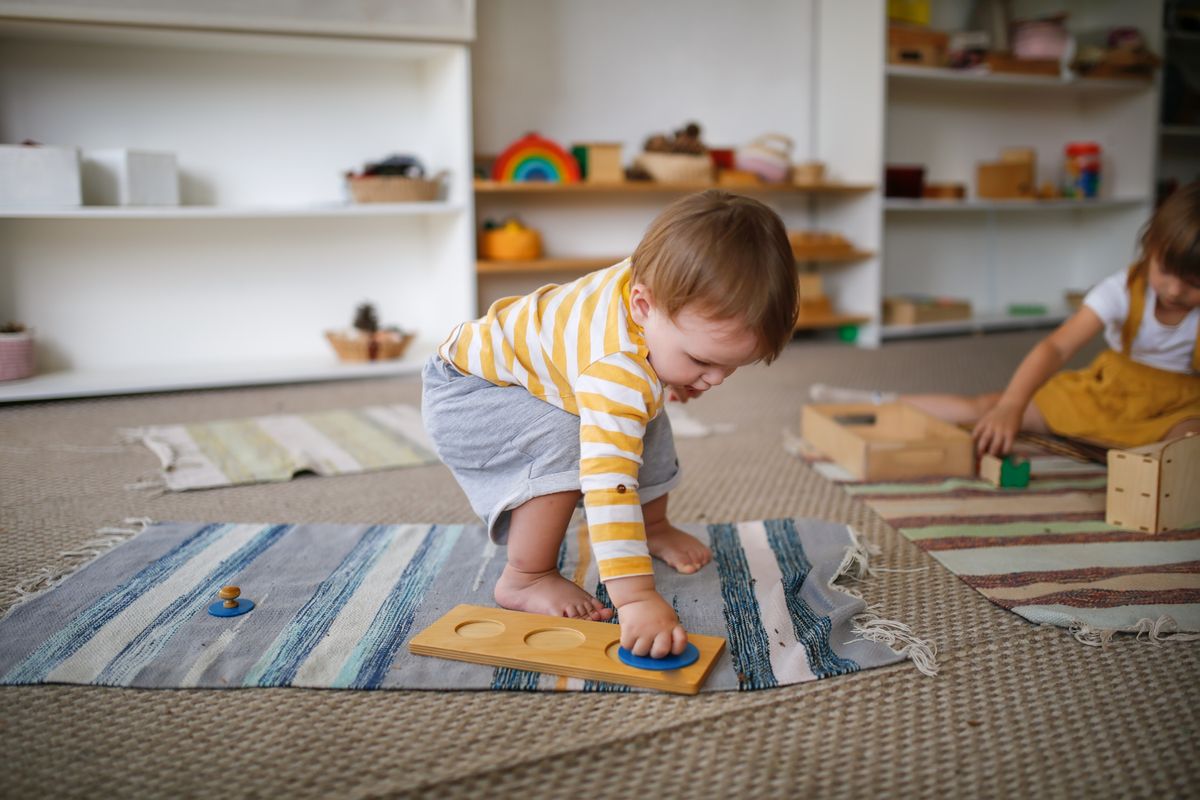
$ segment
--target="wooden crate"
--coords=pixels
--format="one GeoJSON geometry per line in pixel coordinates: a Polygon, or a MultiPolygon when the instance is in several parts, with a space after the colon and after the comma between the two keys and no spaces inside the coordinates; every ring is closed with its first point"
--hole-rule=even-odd
{"type": "Polygon", "coordinates": [[[1106,522],[1113,527],[1155,533],[1191,528],[1200,524],[1200,442],[1200,436],[1193,436],[1126,450],[1113,449],[1108,452],[1108,474],[1106,512],[1106,522]]]}
{"type": "Polygon", "coordinates": [[[879,404],[811,404],[803,407],[801,418],[802,435],[809,443],[859,479],[867,481],[900,480],[935,476],[974,477],[975,469],[973,443],[968,433],[904,403],[879,404]]]}

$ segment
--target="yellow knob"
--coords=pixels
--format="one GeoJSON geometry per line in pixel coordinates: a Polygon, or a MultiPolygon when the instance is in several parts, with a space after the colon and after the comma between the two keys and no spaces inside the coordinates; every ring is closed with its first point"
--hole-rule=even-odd
{"type": "Polygon", "coordinates": [[[236,586],[226,586],[221,588],[218,594],[219,598],[225,601],[223,606],[227,608],[234,608],[238,606],[236,599],[240,596],[240,588],[236,586]]]}

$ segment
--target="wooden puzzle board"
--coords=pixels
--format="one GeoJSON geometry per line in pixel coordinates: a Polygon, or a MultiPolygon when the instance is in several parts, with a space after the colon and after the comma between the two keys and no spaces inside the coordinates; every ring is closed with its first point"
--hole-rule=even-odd
{"type": "Polygon", "coordinates": [[[700,652],[699,660],[686,667],[661,671],[640,669],[626,665],[617,656],[620,630],[618,625],[463,604],[456,607],[412,638],[409,644],[410,653],[623,684],[684,694],[697,694],[725,646],[724,638],[689,633],[688,639],[700,652]]]}

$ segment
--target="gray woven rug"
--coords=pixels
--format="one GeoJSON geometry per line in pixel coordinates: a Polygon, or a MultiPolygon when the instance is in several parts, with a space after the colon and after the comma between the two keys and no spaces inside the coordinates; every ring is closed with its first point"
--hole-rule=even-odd
{"type": "MultiPolygon", "coordinates": [[[[627,689],[602,683],[408,654],[407,640],[459,604],[491,605],[491,591],[505,563],[505,551],[491,544],[482,525],[310,525],[157,523],[13,610],[0,624],[0,681],[6,684],[67,683],[155,688],[291,686],[368,689],[496,689],[613,691],[627,689]],[[256,607],[238,617],[216,617],[206,611],[221,585],[237,584],[256,607]]],[[[727,637],[728,644],[704,689],[762,689],[850,673],[904,659],[881,640],[905,639],[923,671],[932,671],[931,655],[912,642],[907,626],[879,619],[854,592],[833,585],[839,577],[864,576],[866,552],[848,526],[814,520],[782,520],[691,526],[691,532],[712,546],[715,561],[697,574],[683,575],[656,563],[656,587],[672,603],[688,631],[727,637]]],[[[582,525],[567,534],[560,552],[559,569],[607,602],[582,525]]]]}

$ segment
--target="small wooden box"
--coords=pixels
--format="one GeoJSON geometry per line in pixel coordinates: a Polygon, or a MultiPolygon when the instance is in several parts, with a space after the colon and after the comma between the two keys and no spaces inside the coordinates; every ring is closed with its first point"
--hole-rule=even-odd
{"type": "Polygon", "coordinates": [[[1035,196],[1035,165],[1029,162],[996,162],[977,164],[976,195],[981,198],[1000,199],[1031,198],[1035,196]]]}
{"type": "Polygon", "coordinates": [[[922,27],[892,24],[888,29],[888,63],[921,66],[939,67],[944,64],[949,38],[948,34],[922,27]]]}
{"type": "Polygon", "coordinates": [[[884,298],[884,324],[908,325],[969,319],[972,315],[972,305],[966,301],[947,298],[925,297],[897,297],[884,298]]]}
{"type": "Polygon", "coordinates": [[[936,476],[973,477],[975,473],[973,443],[968,433],[904,403],[862,404],[805,405],[802,410],[801,423],[802,435],[808,442],[859,479],[867,481],[898,480],[936,476]]]}
{"type": "Polygon", "coordinates": [[[1126,450],[1113,449],[1108,451],[1108,470],[1106,522],[1117,528],[1155,533],[1184,529],[1200,525],[1200,440],[1200,436],[1193,436],[1126,450]]]}
{"type": "Polygon", "coordinates": [[[622,165],[622,143],[594,142],[587,142],[577,145],[586,148],[586,159],[587,167],[585,180],[589,183],[603,183],[608,184],[624,182],[625,178],[624,169],[622,165]]]}

